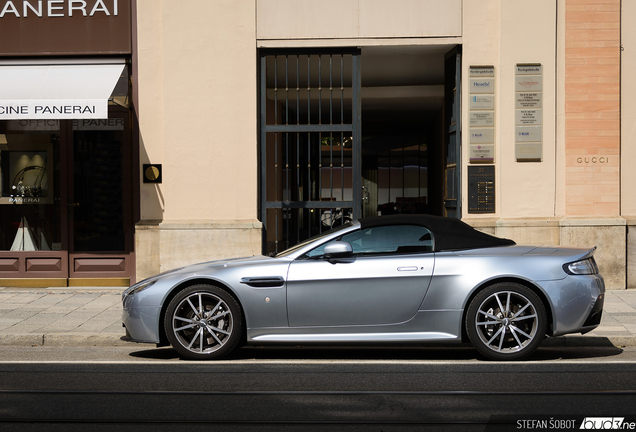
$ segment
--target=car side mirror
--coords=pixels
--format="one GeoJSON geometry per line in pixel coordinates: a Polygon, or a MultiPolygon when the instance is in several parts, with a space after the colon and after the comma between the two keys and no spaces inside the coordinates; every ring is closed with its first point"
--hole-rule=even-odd
{"type": "Polygon", "coordinates": [[[331,261],[337,260],[343,258],[349,258],[353,256],[353,250],[351,244],[344,242],[340,241],[336,241],[328,244],[324,248],[324,254],[325,258],[331,261]]]}

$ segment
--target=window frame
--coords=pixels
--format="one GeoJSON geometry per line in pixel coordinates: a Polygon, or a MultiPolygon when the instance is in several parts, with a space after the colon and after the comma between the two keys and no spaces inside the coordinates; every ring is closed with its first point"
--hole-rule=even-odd
{"type": "Polygon", "coordinates": [[[328,241],[318,246],[303,254],[300,259],[316,260],[325,259],[325,254],[311,255],[311,253],[319,249],[323,250],[326,245],[336,241],[344,241],[352,245],[353,253],[353,257],[394,256],[420,254],[426,254],[434,252],[435,246],[434,234],[426,227],[421,225],[401,224],[396,225],[385,225],[365,228],[346,233],[328,241]],[[410,245],[398,246],[395,251],[379,251],[375,252],[365,251],[360,251],[356,252],[356,249],[352,243],[343,238],[356,234],[361,234],[366,231],[388,228],[400,228],[402,227],[419,228],[426,231],[422,237],[429,235],[431,239],[426,239],[430,244],[426,250],[416,250],[410,251],[404,250],[400,251],[400,247],[418,246],[416,245],[410,245]]]}

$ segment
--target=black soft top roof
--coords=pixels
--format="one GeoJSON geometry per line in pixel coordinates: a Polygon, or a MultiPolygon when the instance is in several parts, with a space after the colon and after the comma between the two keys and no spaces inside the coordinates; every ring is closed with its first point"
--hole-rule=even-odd
{"type": "Polygon", "coordinates": [[[359,219],[362,229],[390,225],[414,225],[426,227],[433,235],[435,251],[443,251],[493,247],[516,245],[514,241],[507,239],[496,237],[477,230],[465,223],[455,218],[451,218],[428,215],[408,215],[394,215],[378,216],[359,219]]]}

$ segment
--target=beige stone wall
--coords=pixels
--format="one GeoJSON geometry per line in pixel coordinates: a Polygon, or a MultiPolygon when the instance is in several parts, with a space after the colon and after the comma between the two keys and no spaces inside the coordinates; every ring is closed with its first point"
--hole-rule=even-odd
{"type": "MultiPolygon", "coordinates": [[[[492,65],[495,69],[495,151],[496,198],[494,214],[468,214],[468,181],[462,181],[463,213],[465,218],[470,220],[498,218],[515,220],[521,218],[553,218],[557,216],[556,210],[557,184],[556,154],[558,143],[556,139],[557,120],[556,89],[556,56],[557,6],[553,0],[537,0],[532,2],[532,7],[521,8],[514,2],[464,0],[463,5],[463,89],[469,89],[469,66],[492,65]],[[515,162],[515,76],[516,64],[538,63],[543,66],[543,92],[546,96],[543,100],[543,158],[541,162],[523,163],[515,162]]],[[[469,130],[468,123],[470,100],[468,90],[462,93],[463,144],[463,176],[467,177],[469,162],[469,130]]]]}
{"type": "Polygon", "coordinates": [[[626,252],[625,241],[626,223],[623,218],[583,219],[570,218],[561,221],[561,245],[586,248],[593,245],[597,247],[595,258],[599,266],[600,273],[604,276],[607,289],[624,289],[626,285],[626,252]]]}
{"type": "Polygon", "coordinates": [[[626,287],[630,289],[636,289],[636,218],[630,217],[632,218],[626,218],[627,230],[627,245],[626,268],[626,274],[627,280],[626,287]]]}
{"type": "Polygon", "coordinates": [[[556,176],[555,141],[556,116],[555,95],[556,59],[556,45],[555,41],[557,10],[554,0],[534,0],[531,7],[521,7],[515,2],[501,1],[500,58],[499,67],[501,71],[500,88],[499,121],[500,139],[498,143],[498,158],[496,162],[500,172],[498,184],[499,212],[501,217],[507,219],[530,218],[555,218],[556,176]],[[542,162],[517,162],[515,153],[516,65],[529,63],[542,65],[543,88],[542,115],[542,162]]]}
{"type": "Polygon", "coordinates": [[[513,239],[519,244],[532,245],[557,245],[561,244],[559,219],[555,218],[542,219],[541,218],[527,219],[506,219],[498,220],[496,224],[496,235],[501,237],[513,239]]]}
{"type": "Polygon", "coordinates": [[[257,78],[255,12],[255,1],[157,0],[137,0],[137,41],[138,106],[140,133],[140,163],[159,163],[163,165],[163,184],[157,185],[141,184],[141,223],[137,226],[136,253],[138,278],[185,263],[260,252],[260,224],[257,219],[257,78]]]}
{"type": "Polygon", "coordinates": [[[636,97],[636,81],[632,78],[636,76],[636,25],[632,24],[636,22],[636,1],[622,1],[622,7],[621,18],[622,22],[621,31],[621,93],[620,107],[621,111],[621,185],[621,215],[632,218],[636,215],[636,196],[633,185],[636,185],[636,171],[634,167],[636,159],[636,97]]]}
{"type": "Polygon", "coordinates": [[[636,92],[636,81],[630,78],[636,76],[636,26],[630,24],[636,22],[636,2],[630,1],[623,1],[621,15],[621,69],[621,127],[621,213],[627,221],[627,288],[636,288],[636,196],[633,185],[636,185],[636,169],[634,169],[634,161],[636,161],[636,100],[633,96],[636,92]]]}
{"type": "Polygon", "coordinates": [[[181,221],[147,221],[137,226],[136,237],[136,246],[138,250],[145,250],[147,254],[144,259],[137,267],[137,280],[141,280],[160,272],[196,263],[231,258],[252,256],[261,254],[261,235],[262,225],[259,221],[249,222],[238,220],[220,220],[210,221],[185,220],[181,221]]]}
{"type": "Polygon", "coordinates": [[[257,10],[257,39],[262,40],[299,40],[379,38],[445,37],[461,36],[462,0],[363,0],[256,0],[257,10]]]}
{"type": "MultiPolygon", "coordinates": [[[[463,219],[468,223],[481,231],[501,237],[511,239],[522,245],[553,246],[557,245],[584,249],[596,247],[595,258],[599,266],[599,270],[605,279],[606,288],[614,290],[632,287],[627,281],[633,281],[636,276],[636,253],[631,249],[626,247],[626,230],[628,222],[636,225],[636,220],[628,221],[621,217],[613,218],[540,218],[518,219],[463,219]]],[[[636,244],[635,226],[628,237],[631,244],[636,244]]]]}

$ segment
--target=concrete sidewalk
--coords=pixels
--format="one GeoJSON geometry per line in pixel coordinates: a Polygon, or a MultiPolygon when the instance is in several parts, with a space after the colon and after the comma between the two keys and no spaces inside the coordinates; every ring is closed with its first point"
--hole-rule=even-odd
{"type": "MultiPolygon", "coordinates": [[[[32,288],[26,289],[0,288],[0,345],[126,345],[130,343],[124,341],[125,331],[121,324],[121,292],[126,288],[99,287],[83,288],[32,288]]],[[[610,343],[616,346],[636,346],[636,290],[622,290],[618,291],[607,291],[601,325],[595,330],[585,335],[570,335],[563,337],[546,339],[544,345],[555,346],[566,346],[605,345],[610,343]]]]}

